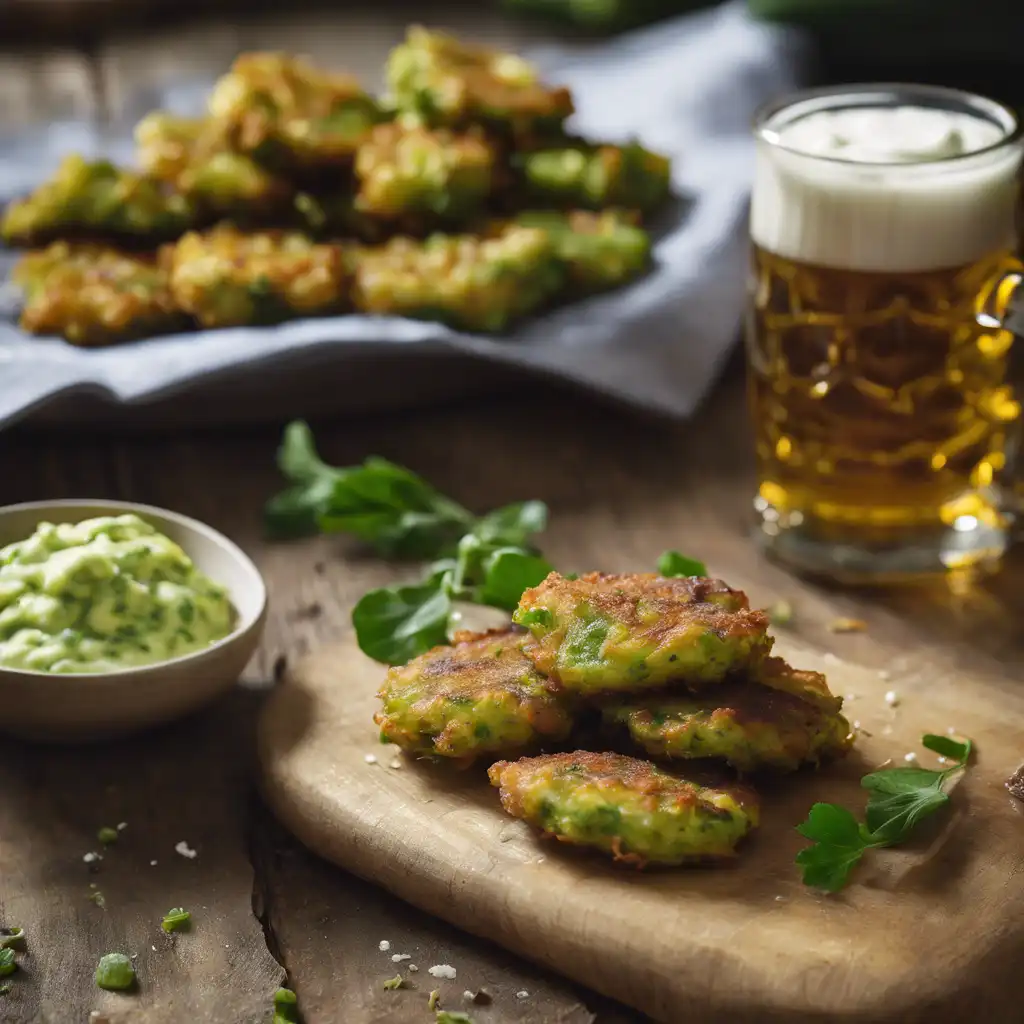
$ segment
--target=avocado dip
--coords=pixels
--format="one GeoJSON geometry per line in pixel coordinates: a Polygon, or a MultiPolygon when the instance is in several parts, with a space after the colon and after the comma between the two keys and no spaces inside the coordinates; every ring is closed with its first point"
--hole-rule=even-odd
{"type": "Polygon", "coordinates": [[[207,579],[178,545],[134,514],[89,519],[75,524],[40,523],[32,537],[0,549],[0,667],[52,673],[98,673],[157,663],[198,651],[227,636],[234,629],[235,611],[224,588],[207,579]]]}

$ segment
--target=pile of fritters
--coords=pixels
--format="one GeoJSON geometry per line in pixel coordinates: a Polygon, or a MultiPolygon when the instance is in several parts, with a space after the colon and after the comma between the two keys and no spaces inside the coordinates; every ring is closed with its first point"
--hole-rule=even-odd
{"type": "Polygon", "coordinates": [[[443,34],[414,27],[387,60],[388,95],[371,97],[348,75],[325,71],[295,56],[271,53],[243,54],[213,88],[205,117],[190,119],[155,111],[136,125],[137,170],[69,156],[51,180],[6,208],[0,231],[7,245],[42,249],[25,257],[15,276],[24,291],[22,327],[36,334],[59,334],[76,345],[103,345],[192,326],[229,327],[349,311],[437,320],[468,331],[500,332],[520,318],[557,303],[619,286],[646,271],[651,241],[641,222],[669,197],[670,161],[637,145],[610,145],[570,136],[565,125],[574,108],[570,92],[542,84],[534,68],[515,55],[469,45],[443,34]]]}
{"type": "Polygon", "coordinates": [[[384,707],[375,716],[383,740],[421,757],[452,759],[460,765],[541,750],[550,752],[492,764],[488,774],[506,810],[560,841],[598,848],[625,863],[677,865],[732,856],[739,841],[759,823],[757,793],[719,768],[724,763],[739,773],[788,772],[845,753],[852,741],[849,725],[821,673],[797,670],[772,655],[767,615],[751,608],[745,595],[712,578],[590,574],[575,579],[553,574],[523,595],[511,627],[482,634],[464,633],[389,673],[379,695],[384,707]],[[595,724],[603,752],[572,749],[582,733],[595,724]],[[633,755],[639,753],[672,765],[666,769],[633,755]]]}

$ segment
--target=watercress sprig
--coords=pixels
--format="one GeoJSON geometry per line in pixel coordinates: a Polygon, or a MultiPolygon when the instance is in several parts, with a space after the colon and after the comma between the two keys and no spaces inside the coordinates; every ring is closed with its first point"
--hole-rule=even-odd
{"type": "Polygon", "coordinates": [[[896,845],[906,841],[921,820],[937,811],[949,801],[947,783],[967,767],[972,749],[971,740],[931,734],[922,737],[922,746],[956,763],[942,771],[912,767],[898,767],[879,770],[863,777],[860,785],[870,793],[862,823],[847,808],[828,803],[813,804],[806,821],[796,828],[800,834],[815,842],[797,855],[796,862],[803,870],[803,883],[833,893],[845,885],[851,872],[867,850],[896,845]]]}

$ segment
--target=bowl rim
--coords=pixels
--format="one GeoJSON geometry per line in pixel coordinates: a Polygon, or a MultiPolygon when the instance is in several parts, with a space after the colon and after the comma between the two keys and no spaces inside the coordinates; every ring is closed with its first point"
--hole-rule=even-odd
{"type": "Polygon", "coordinates": [[[98,683],[110,679],[123,679],[129,676],[144,678],[162,674],[168,666],[182,666],[208,658],[215,652],[235,643],[259,627],[267,612],[268,596],[266,582],[257,566],[241,547],[218,530],[202,521],[178,512],[158,506],[115,499],[89,498],[68,498],[32,501],[0,506],[0,524],[8,515],[47,509],[102,508],[136,513],[143,517],[152,514],[173,522],[186,530],[200,534],[227,551],[252,577],[259,587],[257,609],[247,622],[241,622],[226,636],[199,650],[149,664],[99,672],[47,672],[0,665],[0,675],[55,681],[75,680],[98,683]]]}

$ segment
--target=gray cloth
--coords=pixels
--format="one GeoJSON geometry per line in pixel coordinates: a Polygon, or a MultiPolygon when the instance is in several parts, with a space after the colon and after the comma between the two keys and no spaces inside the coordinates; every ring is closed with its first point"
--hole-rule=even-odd
{"type": "MultiPolygon", "coordinates": [[[[747,207],[752,165],[751,114],[760,103],[794,87],[800,47],[787,31],[753,22],[738,1],[570,53],[549,49],[533,55],[550,79],[570,86],[578,102],[577,129],[586,135],[620,141],[633,137],[675,159],[674,185],[681,199],[656,223],[655,269],[632,286],[553,311],[523,324],[506,337],[485,337],[412,320],[354,315],[291,322],[276,327],[230,329],[162,337],[103,350],[79,350],[58,340],[28,338],[10,322],[0,323],[0,427],[76,390],[98,393],[116,403],[142,403],[182,391],[214,374],[229,385],[245,376],[267,374],[269,388],[283,366],[314,360],[337,378],[339,395],[343,395],[347,358],[384,345],[407,346],[429,352],[452,350],[573,382],[598,393],[678,419],[691,414],[712,383],[739,333],[744,293],[747,207]]],[[[0,197],[10,197],[32,187],[67,151],[130,160],[130,134],[103,132],[89,125],[62,123],[0,142],[0,197]]],[[[195,82],[158,101],[177,110],[194,106],[202,91],[195,82]]]]}

